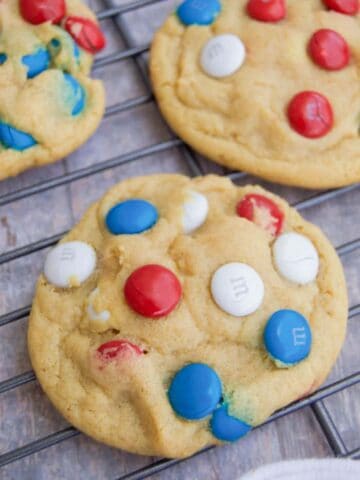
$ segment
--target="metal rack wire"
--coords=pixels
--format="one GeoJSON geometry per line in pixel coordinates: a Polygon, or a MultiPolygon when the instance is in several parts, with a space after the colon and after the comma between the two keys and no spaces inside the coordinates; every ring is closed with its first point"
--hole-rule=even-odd
{"type": "MultiPolygon", "coordinates": [[[[148,156],[175,148],[180,148],[190,171],[194,176],[204,174],[203,169],[196,156],[182,141],[173,135],[170,140],[115,157],[93,165],[70,172],[0,196],[0,207],[62,185],[135,161],[148,156]]],[[[146,94],[110,107],[106,111],[105,116],[117,114],[154,101],[147,73],[146,65],[141,55],[149,50],[149,45],[133,46],[123,14],[163,1],[161,0],[138,0],[117,7],[112,0],[103,0],[107,8],[96,15],[100,21],[112,19],[125,46],[124,50],[106,56],[96,61],[94,67],[96,69],[127,59],[133,59],[146,88],[146,94]]],[[[273,422],[279,418],[306,407],[311,407],[320,426],[335,456],[351,458],[360,458],[360,445],[351,451],[347,449],[345,442],[337,428],[334,421],[323,400],[328,397],[360,383],[360,370],[350,375],[326,386],[307,397],[275,413],[266,423],[273,422]]],[[[57,444],[80,434],[75,428],[69,427],[0,455],[0,467],[4,466],[57,444]]],[[[53,245],[67,232],[62,232],[52,236],[9,251],[0,255],[0,265],[30,255],[53,245]]],[[[119,477],[118,480],[139,480],[148,477],[186,460],[174,460],[162,459],[154,463],[119,477]]],[[[354,185],[343,188],[326,191],[294,204],[298,210],[304,210],[335,198],[356,189],[360,185],[354,185]]],[[[0,382],[0,394],[4,393],[28,383],[35,381],[35,376],[32,370],[0,382]]],[[[27,317],[30,311],[30,306],[26,306],[0,316],[0,327],[27,317]]],[[[338,254],[342,256],[360,248],[360,238],[337,247],[338,254]]],[[[351,307],[349,311],[349,318],[360,316],[360,303],[351,307]]],[[[240,172],[230,172],[226,176],[235,181],[246,175],[240,172]]],[[[210,447],[196,454],[199,455],[215,447],[210,447]]]]}

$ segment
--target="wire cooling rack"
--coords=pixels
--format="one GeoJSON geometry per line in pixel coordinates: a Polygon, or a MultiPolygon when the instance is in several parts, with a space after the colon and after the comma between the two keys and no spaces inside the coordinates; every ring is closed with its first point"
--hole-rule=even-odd
{"type": "MultiPolygon", "coordinates": [[[[147,72],[146,62],[143,55],[149,48],[149,44],[139,45],[133,44],[128,24],[124,19],[124,15],[163,1],[164,0],[139,0],[118,6],[111,0],[104,0],[106,8],[97,14],[99,21],[112,20],[125,47],[123,50],[99,58],[95,63],[94,69],[100,69],[119,61],[132,60],[146,89],[146,93],[130,100],[127,100],[107,108],[105,117],[131,110],[154,101],[147,72]]],[[[175,148],[179,148],[192,175],[197,176],[205,173],[203,163],[196,154],[173,135],[169,140],[130,152],[86,167],[71,171],[23,188],[0,195],[0,207],[31,196],[114,168],[156,154],[175,148]]],[[[356,371],[351,374],[325,386],[309,396],[275,413],[266,423],[269,423],[296,411],[310,406],[334,455],[338,457],[360,458],[360,441],[356,448],[349,449],[332,416],[323,400],[360,383],[360,371],[356,371]]],[[[80,434],[75,428],[69,427],[9,451],[0,455],[0,468],[67,440],[80,434]]],[[[57,234],[0,254],[0,265],[25,257],[55,244],[66,232],[57,234]]],[[[344,188],[313,194],[305,200],[294,203],[297,209],[302,211],[322,204],[349,193],[360,186],[353,185],[344,188]]],[[[176,460],[160,459],[146,466],[121,476],[116,480],[141,480],[187,460],[176,460]]],[[[36,380],[32,370],[0,382],[0,395],[36,380]]],[[[0,315],[0,327],[27,318],[31,305],[0,315]]],[[[360,237],[338,246],[337,250],[340,257],[360,249],[360,237]]],[[[225,172],[224,174],[236,182],[247,175],[240,172],[225,172]]],[[[360,315],[360,303],[349,308],[349,319],[360,315]]],[[[215,447],[210,447],[195,455],[201,455],[215,447]]]]}

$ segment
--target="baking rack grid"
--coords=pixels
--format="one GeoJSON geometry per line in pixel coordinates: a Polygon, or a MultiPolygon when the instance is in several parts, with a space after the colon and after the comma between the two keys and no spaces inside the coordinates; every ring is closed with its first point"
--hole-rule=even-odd
{"type": "MultiPolygon", "coordinates": [[[[195,153],[178,138],[173,135],[170,140],[159,143],[124,154],[38,183],[0,196],[0,207],[5,205],[83,178],[162,152],[178,147],[181,151],[191,174],[195,176],[205,174],[204,170],[195,153]]],[[[107,7],[97,15],[99,21],[111,19],[114,23],[124,45],[125,49],[96,60],[93,68],[98,69],[125,59],[132,59],[147,90],[146,94],[117,104],[106,109],[105,117],[117,114],[154,101],[148,76],[146,62],[141,55],[149,51],[149,44],[133,46],[128,26],[124,20],[124,14],[158,3],[164,0],[138,0],[118,6],[111,0],[102,0],[107,7]]],[[[324,387],[307,397],[277,412],[264,423],[267,424],[296,411],[310,406],[335,456],[356,459],[360,458],[360,445],[351,451],[346,447],[345,442],[323,400],[355,385],[360,383],[360,370],[324,387]]],[[[69,427],[0,455],[0,467],[34,454],[80,434],[75,428],[69,427]]],[[[61,233],[9,251],[0,255],[0,265],[32,254],[55,244],[66,232],[61,233]]],[[[121,476],[116,480],[139,480],[158,473],[186,460],[177,460],[161,459],[151,464],[121,476]]],[[[353,185],[343,188],[321,192],[294,204],[298,210],[304,210],[335,198],[356,189],[360,185],[353,185]]],[[[4,393],[36,380],[33,371],[29,371],[0,382],[0,394],[4,393]]],[[[31,305],[0,315],[0,327],[22,319],[29,315],[31,305]]],[[[337,252],[341,256],[360,248],[360,237],[338,247],[337,252]]],[[[360,315],[360,303],[349,308],[349,319],[360,315]]],[[[240,172],[229,172],[225,175],[232,180],[239,180],[247,174],[240,172]]],[[[209,447],[195,454],[199,455],[216,447],[209,447]]]]}

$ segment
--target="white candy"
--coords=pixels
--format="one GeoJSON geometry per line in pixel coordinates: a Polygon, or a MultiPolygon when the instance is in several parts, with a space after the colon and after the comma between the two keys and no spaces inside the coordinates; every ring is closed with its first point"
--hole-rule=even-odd
{"type": "Polygon", "coordinates": [[[204,72],[210,76],[220,78],[228,76],[236,72],[243,64],[246,56],[246,52],[243,42],[236,36],[232,34],[222,34],[214,37],[206,43],[201,52],[200,61],[201,66],[204,72]]]}
{"type": "Polygon", "coordinates": [[[278,237],[273,246],[273,254],[276,267],[280,274],[290,281],[303,285],[311,282],[315,280],[319,269],[319,256],[312,242],[306,237],[300,234],[294,233],[285,233],[278,237]]]}
{"type": "Polygon", "coordinates": [[[108,310],[104,310],[98,313],[94,308],[93,303],[93,302],[100,291],[97,287],[89,296],[88,300],[87,311],[88,317],[93,321],[107,322],[110,318],[110,313],[108,310]]]}
{"type": "Polygon", "coordinates": [[[96,264],[96,254],[93,248],[89,245],[80,241],[73,241],[60,244],[50,251],[46,259],[44,267],[44,274],[48,281],[58,287],[68,287],[77,286],[84,282],[94,271],[96,264]]]}
{"type": "Polygon", "coordinates": [[[207,198],[203,195],[195,191],[191,191],[188,193],[188,197],[183,206],[183,226],[185,234],[190,234],[201,226],[205,221],[207,217],[209,208],[207,198]]]}
{"type": "Polygon", "coordinates": [[[214,273],[211,283],[211,290],[213,298],[219,307],[226,312],[237,317],[249,315],[257,310],[263,302],[264,294],[264,285],[260,276],[253,268],[246,264],[240,263],[230,263],[222,266],[214,273]]]}

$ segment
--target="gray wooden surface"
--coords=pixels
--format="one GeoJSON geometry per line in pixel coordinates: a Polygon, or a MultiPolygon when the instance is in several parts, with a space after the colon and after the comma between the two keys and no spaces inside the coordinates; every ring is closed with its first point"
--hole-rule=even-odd
{"type": "MultiPolygon", "coordinates": [[[[66,230],[81,216],[89,204],[101,196],[107,188],[123,178],[139,174],[170,171],[189,173],[181,148],[175,148],[61,187],[41,193],[0,208],[0,253],[5,252],[66,230]]],[[[255,431],[241,441],[193,458],[151,478],[159,480],[189,479],[194,480],[232,479],[254,467],[282,459],[330,456],[332,452],[310,408],[306,408],[255,431]]],[[[51,166],[26,172],[18,177],[0,183],[0,195],[17,190],[136,149],[169,139],[170,135],[153,102],[135,109],[106,118],[93,138],[81,149],[63,161],[51,166]]],[[[44,480],[49,479],[112,479],[146,465],[154,460],[124,453],[97,443],[82,434],[54,447],[4,467],[0,472],[0,479],[44,480]]],[[[0,396],[0,453],[5,452],[68,426],[46,399],[37,383],[33,382],[0,396]]],[[[314,208],[304,210],[305,217],[321,226],[336,246],[360,237],[360,187],[351,192],[314,208]]],[[[0,265],[0,315],[30,304],[37,275],[41,270],[46,250],[0,265]]],[[[145,94],[146,90],[134,61],[130,59],[96,70],[94,74],[105,81],[108,106],[145,94]]],[[[27,318],[0,328],[0,381],[30,369],[26,345],[27,318]]],[[[359,401],[360,387],[355,387],[329,399],[325,402],[346,442],[346,446],[350,449],[360,446],[360,410],[359,401]]],[[[158,4],[124,15],[135,45],[149,42],[154,30],[173,7],[175,1],[163,1],[158,4]]],[[[359,345],[360,341],[359,316],[350,320],[346,342],[340,358],[328,381],[333,381],[358,370],[360,361],[359,345]]],[[[350,306],[360,302],[360,260],[359,249],[343,257],[349,290],[350,306]]],[[[108,34],[109,44],[103,55],[118,51],[124,47],[112,20],[102,22],[108,34]]],[[[309,197],[314,193],[259,182],[293,202],[309,197]]],[[[200,158],[205,171],[224,172],[218,167],[200,158]]],[[[97,12],[104,9],[104,4],[96,0],[89,2],[97,12]]],[[[260,181],[247,176],[241,183],[260,181]]]]}

